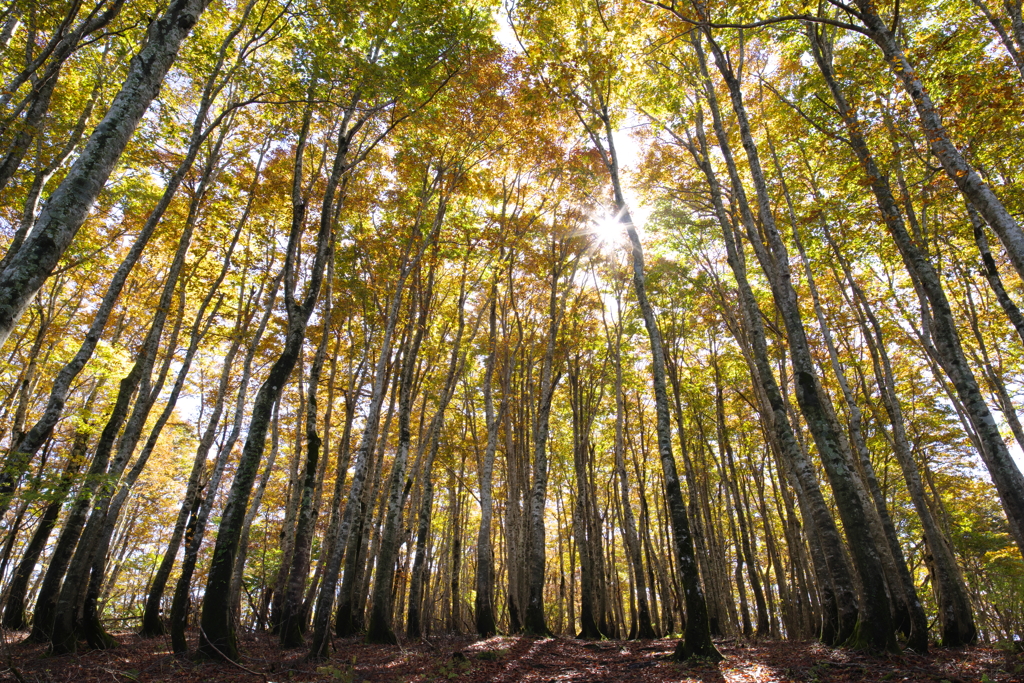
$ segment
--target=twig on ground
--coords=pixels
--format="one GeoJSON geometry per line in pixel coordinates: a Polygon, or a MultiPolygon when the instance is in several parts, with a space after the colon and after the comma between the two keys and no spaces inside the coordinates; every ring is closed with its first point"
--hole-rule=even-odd
{"type": "Polygon", "coordinates": [[[200,626],[200,631],[207,643],[225,660],[240,669],[253,675],[259,676],[266,681],[268,680],[266,674],[252,670],[235,661],[227,656],[218,648],[212,642],[206,635],[204,630],[200,626]]]}

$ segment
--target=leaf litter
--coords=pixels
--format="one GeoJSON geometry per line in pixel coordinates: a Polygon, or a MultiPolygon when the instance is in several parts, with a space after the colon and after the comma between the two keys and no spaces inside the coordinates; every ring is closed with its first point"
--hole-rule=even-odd
{"type": "Polygon", "coordinates": [[[210,661],[173,655],[168,638],[144,639],[130,633],[120,633],[120,646],[110,650],[85,650],[73,655],[49,657],[43,645],[18,641],[21,634],[8,634],[0,665],[0,680],[21,683],[147,683],[165,681],[185,683],[237,683],[262,680],[266,683],[566,683],[850,683],[858,681],[941,683],[1024,683],[1024,654],[1014,648],[975,647],[964,649],[933,648],[926,656],[908,652],[895,656],[879,656],[808,642],[725,639],[716,642],[725,659],[721,663],[672,661],[676,640],[588,641],[565,638],[493,637],[484,641],[470,636],[439,636],[394,646],[368,644],[360,638],[336,639],[330,660],[308,662],[303,649],[281,650],[271,634],[242,636],[242,660],[235,663],[210,661]]]}

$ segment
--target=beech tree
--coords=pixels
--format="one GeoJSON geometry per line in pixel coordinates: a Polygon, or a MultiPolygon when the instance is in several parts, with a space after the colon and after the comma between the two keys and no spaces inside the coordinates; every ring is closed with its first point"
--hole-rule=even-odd
{"type": "Polygon", "coordinates": [[[248,667],[247,643],[301,652],[310,668],[350,661],[352,637],[386,648],[413,640],[470,639],[672,639],[676,659],[720,660],[717,643],[806,640],[882,654],[1009,641],[1024,628],[1024,481],[1012,453],[1022,443],[1024,253],[1021,249],[1021,9],[1014,2],[768,4],[529,0],[503,5],[286,0],[34,3],[16,0],[0,8],[0,385],[0,579],[4,627],[59,654],[118,647],[125,631],[169,637],[171,649],[248,667]]]}

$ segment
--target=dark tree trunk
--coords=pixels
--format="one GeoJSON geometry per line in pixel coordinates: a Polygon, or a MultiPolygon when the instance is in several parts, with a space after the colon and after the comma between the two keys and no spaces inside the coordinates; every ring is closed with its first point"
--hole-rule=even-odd
{"type": "Polygon", "coordinates": [[[789,269],[788,253],[776,226],[766,183],[742,98],[741,86],[722,50],[705,30],[717,66],[728,88],[757,197],[759,222],[771,253],[764,249],[754,218],[734,177],[734,187],[747,236],[771,285],[774,299],[782,317],[795,374],[796,397],[813,437],[830,482],[861,584],[862,594],[860,621],[849,644],[879,650],[897,649],[881,555],[873,534],[872,508],[867,500],[844,439],[836,427],[831,402],[821,386],[809,347],[789,269]]]}
{"type": "MultiPolygon", "coordinates": [[[[529,544],[527,580],[528,595],[524,621],[525,632],[539,636],[551,635],[544,612],[544,595],[546,554],[545,533],[545,508],[548,480],[548,458],[547,447],[552,399],[561,374],[555,367],[555,357],[558,333],[565,306],[566,294],[559,295],[559,281],[567,264],[555,262],[551,268],[551,287],[549,295],[547,338],[533,427],[533,480],[529,501],[529,544]]],[[[556,246],[552,241],[551,252],[555,258],[556,246]]]]}
{"type": "MultiPolygon", "coordinates": [[[[858,117],[848,104],[831,67],[830,49],[816,34],[812,34],[812,45],[815,58],[846,126],[850,145],[864,169],[887,229],[897,245],[904,263],[919,285],[927,303],[925,310],[929,308],[936,350],[977,435],[980,445],[980,454],[997,489],[1013,535],[1019,547],[1024,547],[1024,476],[1011,458],[964,353],[949,303],[938,275],[929,261],[908,232],[886,176],[878,168],[859,128],[858,117]]],[[[902,75],[909,67],[899,51],[896,67],[902,75]]],[[[906,78],[917,83],[911,69],[906,78]]],[[[986,214],[986,218],[999,234],[995,224],[986,214]]],[[[975,207],[980,209],[976,200],[968,195],[975,207]]],[[[969,174],[981,183],[972,169],[969,174]]],[[[1010,245],[1004,240],[1010,254],[1010,245]]]]}
{"type": "Polygon", "coordinates": [[[30,235],[0,274],[0,344],[6,341],[25,307],[51,273],[84,221],[145,112],[156,95],[182,43],[208,4],[208,0],[174,0],[157,20],[150,24],[144,47],[132,60],[127,77],[103,119],[91,135],[83,151],[48,200],[30,235]]]}
{"type": "Polygon", "coordinates": [[[301,479],[301,490],[287,585],[278,590],[285,590],[279,629],[281,647],[301,647],[306,627],[306,616],[303,606],[304,591],[309,571],[311,547],[317,512],[314,501],[320,470],[320,457],[323,444],[317,428],[318,394],[321,374],[326,357],[331,316],[333,263],[328,268],[328,284],[322,316],[324,321],[316,355],[309,375],[306,402],[306,458],[301,479]]]}
{"type": "MultiPolygon", "coordinates": [[[[497,361],[497,305],[498,291],[496,279],[490,288],[488,350],[483,387],[487,440],[479,476],[480,488],[480,523],[477,540],[477,559],[475,617],[477,632],[480,637],[487,638],[497,633],[497,622],[494,603],[494,556],[491,537],[493,513],[493,470],[499,432],[508,404],[509,377],[513,360],[506,356],[502,394],[497,413],[495,414],[493,395],[493,378],[497,361]]],[[[426,549],[426,528],[422,526],[422,547],[418,538],[417,549],[417,564],[421,563],[419,548],[426,549]]],[[[410,603],[410,632],[412,628],[412,603],[410,603]]],[[[431,486],[428,470],[425,486],[431,486]]],[[[414,580],[418,577],[414,572],[414,580]]]]}
{"type": "Polygon", "coordinates": [[[437,410],[430,423],[424,445],[427,450],[427,456],[421,471],[423,485],[416,534],[416,554],[410,582],[407,627],[407,635],[411,638],[422,637],[422,604],[426,577],[427,542],[431,517],[433,490],[432,468],[441,443],[441,431],[443,427],[445,411],[454,393],[456,382],[465,364],[465,354],[461,351],[465,322],[465,276],[463,276],[458,309],[458,325],[453,345],[446,377],[438,402],[437,410]]]}
{"type": "Polygon", "coordinates": [[[306,326],[318,300],[326,264],[333,242],[333,229],[338,190],[346,164],[349,130],[340,125],[333,166],[325,189],[314,256],[310,266],[303,299],[296,302],[295,291],[299,268],[298,255],[306,210],[306,199],[302,194],[302,160],[312,112],[311,106],[307,105],[297,150],[292,194],[293,216],[285,264],[284,289],[288,323],[282,350],[254,399],[248,434],[221,519],[205,590],[200,631],[200,652],[206,657],[237,660],[238,650],[231,610],[232,600],[230,592],[234,564],[248,503],[262,457],[272,411],[300,355],[306,334],[306,326]]]}
{"type": "Polygon", "coordinates": [[[392,624],[394,575],[398,549],[406,468],[411,444],[410,418],[414,399],[414,382],[421,344],[426,332],[432,297],[433,275],[432,269],[425,284],[419,282],[411,297],[410,323],[412,327],[399,376],[398,445],[392,466],[388,489],[385,520],[377,556],[369,624],[367,630],[367,640],[372,643],[396,644],[397,640],[392,624]]]}
{"type": "Polygon", "coordinates": [[[28,624],[25,614],[25,602],[29,581],[37,563],[48,541],[50,534],[56,523],[65,499],[74,481],[75,476],[84,463],[89,435],[89,431],[78,431],[75,437],[64,472],[53,493],[52,498],[41,515],[36,528],[20,560],[11,577],[4,603],[3,622],[4,629],[21,630],[28,624]]]}
{"type": "MultiPolygon", "coordinates": [[[[410,259],[407,251],[413,247],[412,241],[407,245],[400,272],[389,303],[380,353],[375,370],[372,391],[363,433],[356,453],[355,468],[345,510],[338,522],[338,530],[332,535],[334,544],[330,552],[315,607],[313,639],[308,657],[314,660],[325,658],[329,653],[330,624],[338,578],[345,553],[349,545],[350,535],[357,522],[357,511],[361,500],[372,453],[377,440],[381,409],[387,389],[388,366],[391,355],[391,341],[398,318],[406,280],[411,271],[418,265],[426,248],[436,233],[435,229],[429,238],[423,240],[414,255],[410,259]]],[[[440,226],[440,221],[436,221],[436,229],[440,226]]]]}
{"type": "MultiPolygon", "coordinates": [[[[797,439],[789,416],[788,405],[781,392],[770,363],[762,315],[747,278],[746,262],[723,202],[721,188],[710,164],[708,147],[703,130],[703,121],[699,114],[696,129],[699,146],[688,145],[706,177],[717,219],[722,229],[729,264],[737,282],[743,329],[733,332],[738,339],[746,339],[751,349],[750,369],[759,395],[763,395],[765,405],[761,415],[769,425],[780,456],[793,477],[808,528],[820,542],[821,560],[816,566],[827,605],[834,605],[823,610],[821,634],[822,641],[831,644],[843,642],[852,635],[858,616],[853,580],[846,562],[838,529],[822,495],[814,468],[797,439]]],[[[707,80],[706,91],[720,148],[732,177],[735,169],[711,85],[707,80]]]]}

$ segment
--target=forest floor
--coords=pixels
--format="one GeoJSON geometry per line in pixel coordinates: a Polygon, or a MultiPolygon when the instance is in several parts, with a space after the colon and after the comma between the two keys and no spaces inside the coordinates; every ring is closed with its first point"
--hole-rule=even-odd
{"type": "Polygon", "coordinates": [[[399,646],[370,645],[357,638],[336,640],[333,659],[316,664],[305,661],[303,649],[280,651],[273,636],[261,635],[242,639],[243,657],[238,664],[202,661],[172,656],[168,639],[144,640],[132,634],[119,634],[120,647],[104,651],[83,651],[76,655],[47,657],[43,646],[18,642],[25,634],[7,633],[0,657],[0,680],[21,683],[140,683],[167,681],[187,683],[225,683],[250,680],[268,683],[454,682],[458,683],[575,682],[667,683],[672,682],[732,683],[845,683],[855,681],[907,681],[935,683],[994,683],[1024,682],[1024,654],[979,647],[962,650],[935,648],[930,654],[877,657],[809,642],[743,641],[728,639],[717,642],[725,660],[718,663],[679,663],[670,661],[674,640],[589,642],[564,638],[497,637],[482,641],[469,637],[439,637],[399,646]]]}

